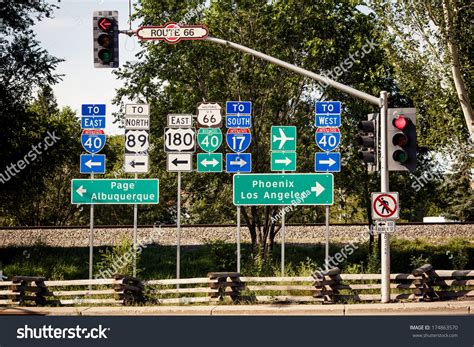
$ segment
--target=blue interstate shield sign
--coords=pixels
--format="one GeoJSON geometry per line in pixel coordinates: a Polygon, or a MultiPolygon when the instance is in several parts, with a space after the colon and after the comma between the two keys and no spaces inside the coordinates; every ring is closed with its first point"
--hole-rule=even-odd
{"type": "Polygon", "coordinates": [[[250,129],[246,128],[242,129],[243,128],[232,128],[227,131],[226,137],[226,141],[229,147],[232,151],[240,153],[245,151],[249,146],[251,142],[251,136],[250,129]]]}
{"type": "Polygon", "coordinates": [[[335,149],[339,146],[341,136],[339,128],[333,127],[324,127],[322,128],[317,128],[315,138],[316,136],[316,142],[319,148],[324,151],[331,151],[335,149]]]}
{"type": "Polygon", "coordinates": [[[106,142],[106,138],[105,134],[103,130],[83,130],[81,137],[81,142],[84,149],[89,153],[97,153],[104,148],[106,142]]]}

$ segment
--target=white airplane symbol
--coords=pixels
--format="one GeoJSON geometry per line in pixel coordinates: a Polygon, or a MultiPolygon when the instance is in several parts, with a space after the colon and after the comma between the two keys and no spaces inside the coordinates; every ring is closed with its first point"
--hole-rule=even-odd
{"type": "Polygon", "coordinates": [[[293,140],[294,142],[295,138],[293,137],[287,137],[284,132],[283,129],[279,128],[280,137],[273,135],[273,142],[280,141],[279,147],[277,148],[282,149],[286,141],[293,140]]]}

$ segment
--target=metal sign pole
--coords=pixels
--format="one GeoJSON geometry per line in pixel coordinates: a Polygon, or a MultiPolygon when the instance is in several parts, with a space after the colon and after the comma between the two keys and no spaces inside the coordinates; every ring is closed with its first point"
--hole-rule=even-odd
{"type": "MultiPolygon", "coordinates": [[[[380,154],[380,164],[381,186],[381,192],[389,192],[389,177],[387,151],[387,124],[388,102],[388,96],[386,91],[382,91],[380,95],[381,100],[380,115],[380,137],[381,141],[380,146],[381,149],[380,154]]],[[[385,232],[381,234],[381,302],[386,303],[390,302],[390,238],[388,233],[385,232]]]]}
{"type": "MultiPolygon", "coordinates": [[[[90,204],[90,225],[89,246],[89,279],[92,280],[93,276],[93,239],[94,219],[94,204],[90,204]]],[[[90,178],[90,179],[94,179],[94,173],[91,173],[90,178]]],[[[90,284],[89,288],[91,291],[92,287],[90,284]]]]}
{"type": "MultiPolygon", "coordinates": [[[[283,206],[282,214],[281,221],[282,219],[281,226],[281,273],[281,277],[284,277],[285,273],[285,224],[286,206],[283,206]]],[[[286,171],[282,171],[283,175],[286,171]]]]}
{"type": "MultiPolygon", "coordinates": [[[[237,205],[237,229],[236,233],[237,251],[237,272],[240,273],[241,269],[241,220],[241,207],[237,205]]],[[[239,172],[237,172],[238,176],[239,172]]]]}
{"type": "MultiPolygon", "coordinates": [[[[178,171],[177,193],[177,249],[176,270],[176,278],[179,279],[180,277],[180,252],[181,230],[181,173],[182,172],[178,171]]],[[[177,288],[179,288],[179,284],[178,283],[177,288]]]]}
{"type": "MultiPolygon", "coordinates": [[[[133,253],[134,257],[133,268],[133,277],[136,277],[137,273],[137,229],[138,211],[137,204],[134,204],[134,220],[133,239],[133,248],[134,252],[133,253]]],[[[135,179],[137,179],[139,175],[135,174],[135,179]]]]}
{"type": "Polygon", "coordinates": [[[326,212],[326,219],[325,238],[325,270],[328,271],[329,271],[329,224],[330,210],[329,205],[326,205],[325,214],[326,212]]]}
{"type": "Polygon", "coordinates": [[[241,269],[241,244],[240,246],[241,238],[241,207],[239,206],[237,206],[237,236],[236,234],[237,242],[237,272],[240,273],[241,269]]]}
{"type": "Polygon", "coordinates": [[[281,277],[284,277],[285,273],[285,218],[286,210],[285,212],[286,206],[284,206],[282,212],[282,221],[281,240],[281,277]]]}

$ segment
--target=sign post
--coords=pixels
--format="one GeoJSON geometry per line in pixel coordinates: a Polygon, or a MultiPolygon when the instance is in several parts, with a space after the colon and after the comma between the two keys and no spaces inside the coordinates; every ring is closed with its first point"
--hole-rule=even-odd
{"type": "MultiPolygon", "coordinates": [[[[190,114],[168,114],[168,126],[165,130],[164,135],[164,148],[167,153],[167,171],[172,172],[177,172],[177,218],[176,222],[177,230],[176,236],[177,240],[176,271],[176,278],[180,279],[180,255],[181,233],[181,172],[192,171],[193,167],[192,160],[196,147],[196,142],[195,129],[192,128],[193,122],[193,116],[190,114]]],[[[176,287],[179,288],[179,283],[176,287]]]]}
{"type": "MultiPolygon", "coordinates": [[[[138,173],[147,173],[149,165],[148,149],[149,147],[150,108],[148,104],[127,104],[125,107],[125,148],[124,171],[128,173],[135,173],[135,179],[138,179],[138,173]]],[[[133,277],[136,277],[137,271],[137,236],[138,214],[138,205],[134,204],[133,208],[134,214],[133,241],[133,277]]]]}
{"type": "MultiPolygon", "coordinates": [[[[316,101],[315,106],[315,124],[317,128],[315,136],[316,143],[323,152],[319,152],[315,153],[315,172],[341,172],[341,157],[339,152],[332,152],[339,146],[341,138],[340,130],[341,120],[341,101],[316,101]]],[[[325,206],[325,270],[329,271],[329,253],[330,223],[330,205],[325,206]]]]}
{"type": "MultiPolygon", "coordinates": [[[[271,149],[271,171],[281,171],[283,174],[286,171],[296,171],[296,135],[297,131],[295,126],[272,126],[271,129],[270,139],[271,149]]],[[[285,273],[285,231],[286,206],[283,206],[281,212],[281,277],[284,277],[285,273]]]]}
{"type": "MultiPolygon", "coordinates": [[[[242,172],[251,172],[252,168],[251,161],[252,156],[251,153],[242,153],[250,146],[251,140],[251,133],[250,129],[251,125],[252,101],[226,101],[226,126],[228,129],[226,136],[226,141],[228,146],[234,153],[226,153],[226,172],[231,173],[235,173],[238,175],[242,172]]],[[[236,234],[237,250],[237,272],[240,273],[241,265],[241,209],[238,205],[236,214],[237,222],[236,234]]]]}
{"type": "MultiPolygon", "coordinates": [[[[105,146],[106,138],[103,130],[106,125],[106,104],[81,104],[81,127],[83,131],[81,135],[81,142],[83,147],[89,154],[81,154],[80,159],[80,173],[86,174],[90,173],[90,179],[94,180],[94,173],[105,174],[105,165],[106,159],[105,155],[97,154],[105,146]]],[[[93,249],[94,217],[94,206],[90,205],[90,222],[89,245],[89,279],[93,279],[93,249]]],[[[89,285],[89,289],[93,288],[89,285]]]]}

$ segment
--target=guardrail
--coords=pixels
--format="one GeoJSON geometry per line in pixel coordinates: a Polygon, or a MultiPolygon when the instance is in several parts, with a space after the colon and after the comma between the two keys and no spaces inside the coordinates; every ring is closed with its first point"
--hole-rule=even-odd
{"type": "MultiPolygon", "coordinates": [[[[164,305],[173,304],[203,304],[223,302],[230,303],[312,303],[367,302],[380,300],[381,274],[342,274],[337,267],[327,272],[306,277],[246,277],[234,272],[210,272],[207,277],[182,279],[165,279],[144,281],[128,276],[116,275],[111,279],[75,280],[47,281],[44,277],[14,276],[11,281],[0,282],[0,306],[55,305],[65,306],[86,304],[91,305],[131,305],[139,303],[164,305]]],[[[390,274],[392,292],[391,301],[428,301],[470,298],[474,297],[474,270],[435,270],[429,263],[409,273],[390,274]]]]}

